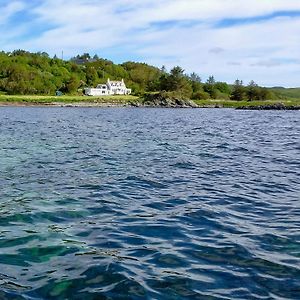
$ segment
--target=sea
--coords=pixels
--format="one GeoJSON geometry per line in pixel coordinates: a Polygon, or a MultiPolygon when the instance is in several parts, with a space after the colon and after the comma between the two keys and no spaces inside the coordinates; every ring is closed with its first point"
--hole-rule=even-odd
{"type": "Polygon", "coordinates": [[[300,111],[248,111],[229,109],[76,108],[48,107],[0,107],[0,299],[28,300],[39,299],[232,299],[300,299],[300,111]]]}

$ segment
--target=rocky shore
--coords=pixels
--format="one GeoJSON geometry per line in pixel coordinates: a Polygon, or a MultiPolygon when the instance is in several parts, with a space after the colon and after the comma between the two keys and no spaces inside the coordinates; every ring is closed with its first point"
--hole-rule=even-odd
{"type": "Polygon", "coordinates": [[[156,107],[175,108],[196,108],[199,106],[191,100],[187,99],[180,98],[172,96],[163,93],[159,93],[157,94],[151,94],[145,95],[145,96],[141,101],[133,103],[130,103],[134,106],[151,107],[156,107]]]}
{"type": "Polygon", "coordinates": [[[246,110],[300,110],[300,106],[293,106],[295,105],[288,106],[282,103],[275,103],[273,104],[269,104],[256,106],[250,105],[238,107],[235,109],[246,110]]]}

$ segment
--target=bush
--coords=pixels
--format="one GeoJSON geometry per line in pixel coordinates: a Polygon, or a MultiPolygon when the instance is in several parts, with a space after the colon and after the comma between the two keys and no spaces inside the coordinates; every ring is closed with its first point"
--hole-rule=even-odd
{"type": "Polygon", "coordinates": [[[195,93],[193,93],[192,98],[194,100],[205,100],[210,99],[210,95],[207,92],[203,91],[198,91],[195,93]]]}

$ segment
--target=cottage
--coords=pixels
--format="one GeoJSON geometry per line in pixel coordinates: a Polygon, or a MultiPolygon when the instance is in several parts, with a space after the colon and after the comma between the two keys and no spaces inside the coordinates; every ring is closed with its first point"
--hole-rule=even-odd
{"type": "Polygon", "coordinates": [[[126,88],[126,86],[123,79],[120,81],[110,81],[110,79],[108,79],[106,84],[100,84],[95,88],[86,88],[84,91],[86,95],[91,96],[97,96],[116,95],[127,95],[131,94],[131,89],[126,88]]]}

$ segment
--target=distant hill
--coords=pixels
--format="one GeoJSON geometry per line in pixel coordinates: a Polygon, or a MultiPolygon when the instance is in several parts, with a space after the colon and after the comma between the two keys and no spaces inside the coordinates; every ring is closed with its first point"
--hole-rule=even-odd
{"type": "Polygon", "coordinates": [[[274,87],[269,89],[277,96],[281,99],[292,99],[290,100],[298,99],[300,102],[300,88],[290,88],[278,87],[274,87]]]}

